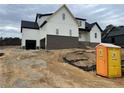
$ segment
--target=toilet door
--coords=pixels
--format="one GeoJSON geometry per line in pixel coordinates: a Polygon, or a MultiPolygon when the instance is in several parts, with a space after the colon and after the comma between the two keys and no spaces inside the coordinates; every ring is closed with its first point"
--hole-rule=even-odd
{"type": "Polygon", "coordinates": [[[96,63],[97,67],[97,74],[104,76],[107,76],[107,48],[102,46],[98,48],[97,51],[97,65],[96,63]]]}

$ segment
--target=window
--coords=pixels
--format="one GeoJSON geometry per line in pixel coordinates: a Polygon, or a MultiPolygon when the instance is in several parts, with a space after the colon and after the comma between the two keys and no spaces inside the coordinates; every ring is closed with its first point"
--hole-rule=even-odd
{"type": "Polygon", "coordinates": [[[97,33],[95,33],[95,38],[97,38],[97,33]]]}
{"type": "Polygon", "coordinates": [[[62,15],[62,19],[65,20],[65,14],[63,13],[62,15]]]}
{"type": "Polygon", "coordinates": [[[80,26],[82,26],[82,21],[78,21],[80,22],[80,26]]]}
{"type": "Polygon", "coordinates": [[[72,32],[71,28],[69,32],[70,36],[72,36],[72,32]]]}
{"type": "Polygon", "coordinates": [[[56,29],[56,35],[60,34],[59,33],[59,29],[56,29]]]}
{"type": "Polygon", "coordinates": [[[82,21],[80,20],[78,20],[78,26],[82,26],[82,21]]]}

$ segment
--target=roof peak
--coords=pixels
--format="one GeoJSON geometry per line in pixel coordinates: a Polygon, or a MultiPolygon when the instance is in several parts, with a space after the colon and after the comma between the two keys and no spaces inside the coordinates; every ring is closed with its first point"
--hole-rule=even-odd
{"type": "MultiPolygon", "coordinates": [[[[40,13],[37,13],[35,22],[37,19],[39,15],[39,19],[40,18],[43,16],[49,16],[53,14],[59,10],[60,9],[64,7],[67,8],[67,11],[68,9],[70,13],[71,11],[69,9],[68,8],[66,4],[62,4],[64,5],[60,6],[60,8],[56,11],[52,13],[42,13],[44,14],[40,13]]],[[[79,17],[76,17],[74,16],[75,19],[86,21],[87,20],[79,17]]],[[[73,15],[73,14],[72,13],[72,15],[73,15]]]]}
{"type": "Polygon", "coordinates": [[[103,31],[97,22],[90,23],[86,22],[86,26],[85,26],[88,31],[92,31],[91,30],[94,25],[97,25],[101,32],[103,31]]]}

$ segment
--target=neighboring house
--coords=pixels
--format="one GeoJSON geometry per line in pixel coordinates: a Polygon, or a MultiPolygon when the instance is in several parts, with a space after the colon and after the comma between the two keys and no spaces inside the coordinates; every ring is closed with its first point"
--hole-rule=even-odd
{"type": "Polygon", "coordinates": [[[124,38],[124,26],[120,26],[116,27],[115,26],[111,27],[111,29],[106,30],[108,31],[104,31],[108,33],[105,33],[103,37],[102,36],[102,41],[106,43],[111,43],[124,47],[124,40],[123,42],[124,38]]]}
{"type": "Polygon", "coordinates": [[[37,49],[41,48],[48,49],[55,49],[70,48],[74,48],[78,47],[78,43],[81,42],[99,43],[101,42],[101,33],[102,29],[100,27],[96,22],[92,24],[87,23],[86,20],[87,19],[78,18],[74,17],[72,13],[70,11],[66,6],[67,5],[63,5],[62,7],[58,9],[55,13],[45,14],[38,14],[37,13],[35,22],[26,21],[22,21],[21,23],[22,41],[22,47],[28,49],[37,49]]]}

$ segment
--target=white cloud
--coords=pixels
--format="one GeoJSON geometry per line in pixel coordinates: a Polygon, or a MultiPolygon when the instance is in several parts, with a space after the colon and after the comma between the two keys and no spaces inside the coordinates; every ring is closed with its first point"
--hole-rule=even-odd
{"type": "Polygon", "coordinates": [[[13,30],[18,31],[20,29],[18,27],[10,26],[2,26],[1,28],[0,26],[0,30],[4,29],[5,30],[13,30]]]}
{"type": "Polygon", "coordinates": [[[101,9],[97,9],[89,13],[90,14],[94,14],[102,12],[106,10],[106,8],[99,8],[101,9]]]}
{"type": "Polygon", "coordinates": [[[122,18],[122,15],[118,14],[114,14],[116,15],[105,16],[107,17],[101,17],[105,20],[110,20],[114,19],[119,20],[117,19],[122,18]]]}
{"type": "Polygon", "coordinates": [[[120,25],[123,25],[124,23],[124,22],[121,21],[117,19],[112,19],[108,20],[104,20],[103,19],[102,24],[110,25],[108,24],[118,25],[116,26],[120,25]]]}
{"type": "Polygon", "coordinates": [[[86,4],[86,6],[85,4],[83,8],[86,8],[84,9],[89,8],[94,8],[100,5],[98,4],[86,4]]]}
{"type": "Polygon", "coordinates": [[[100,16],[103,17],[107,17],[115,14],[114,13],[113,11],[109,11],[111,12],[107,12],[100,16]]]}
{"type": "Polygon", "coordinates": [[[20,30],[20,28],[12,26],[1,26],[0,29],[0,38],[1,36],[4,37],[17,37],[21,38],[21,34],[19,28],[20,30]]]}

